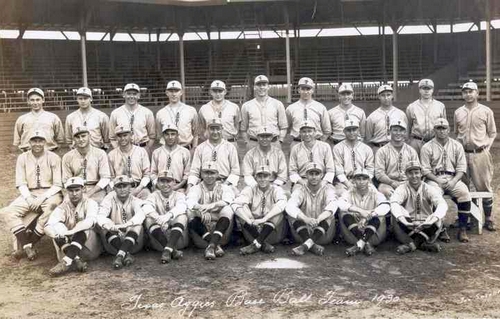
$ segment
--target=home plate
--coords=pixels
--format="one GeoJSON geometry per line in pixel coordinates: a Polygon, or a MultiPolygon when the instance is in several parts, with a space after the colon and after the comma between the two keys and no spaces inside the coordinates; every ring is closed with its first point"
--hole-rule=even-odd
{"type": "Polygon", "coordinates": [[[261,269],[297,269],[306,268],[310,266],[298,261],[285,258],[278,258],[259,263],[252,268],[261,269]]]}

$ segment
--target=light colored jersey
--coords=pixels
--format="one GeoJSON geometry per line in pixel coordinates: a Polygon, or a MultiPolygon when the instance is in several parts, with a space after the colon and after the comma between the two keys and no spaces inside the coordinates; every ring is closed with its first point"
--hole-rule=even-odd
{"type": "Polygon", "coordinates": [[[118,198],[115,191],[113,191],[105,196],[105,197],[101,203],[97,218],[98,225],[102,227],[104,224],[110,223],[118,225],[130,222],[134,226],[142,224],[145,218],[145,214],[142,209],[143,201],[131,195],[130,195],[124,203],[118,198]]]}
{"type": "Polygon", "coordinates": [[[90,146],[88,153],[84,156],[79,153],[77,149],[73,149],[64,155],[62,161],[62,177],[63,183],[66,183],[67,179],[71,177],[82,177],[87,184],[96,184],[102,179],[110,179],[111,176],[108,158],[106,152],[100,149],[90,146]]]}
{"type": "Polygon", "coordinates": [[[29,140],[32,131],[37,130],[43,132],[46,139],[46,149],[51,150],[58,148],[59,144],[64,144],[64,129],[61,120],[56,114],[42,110],[38,113],[30,112],[19,117],[16,121],[14,131],[14,138],[13,145],[17,146],[21,149],[26,149],[30,148],[29,140]]]}
{"type": "Polygon", "coordinates": [[[428,141],[434,137],[434,132],[433,130],[435,121],[439,118],[443,118],[446,119],[446,111],[445,106],[442,102],[432,99],[432,103],[427,107],[419,99],[408,105],[406,112],[408,123],[408,131],[410,132],[410,136],[416,136],[428,141]]]}
{"type": "Polygon", "coordinates": [[[335,165],[335,171],[337,179],[342,183],[351,178],[355,171],[361,168],[366,169],[370,175],[371,179],[374,175],[374,157],[372,149],[367,145],[360,141],[356,142],[355,146],[351,147],[345,140],[333,146],[333,154],[335,165]]]}
{"type": "Polygon", "coordinates": [[[204,131],[204,135],[207,140],[208,138],[208,130],[207,123],[211,122],[215,118],[220,118],[223,126],[222,136],[226,139],[235,139],[238,134],[239,123],[241,122],[241,116],[240,109],[238,105],[225,99],[221,107],[217,106],[211,101],[200,108],[199,113],[200,128],[204,131]]]}
{"type": "Polygon", "coordinates": [[[343,193],[341,197],[338,201],[338,205],[341,210],[347,212],[350,207],[352,206],[356,207],[370,211],[375,211],[379,217],[384,216],[390,211],[390,203],[383,194],[378,191],[373,185],[369,185],[368,191],[365,195],[361,195],[356,188],[352,188],[343,193]]]}
{"type": "Polygon", "coordinates": [[[420,161],[417,152],[412,147],[405,143],[403,145],[400,151],[397,150],[389,143],[378,150],[375,156],[375,176],[380,182],[382,178],[387,177],[392,180],[401,181],[405,181],[406,179],[405,168],[410,161],[420,161]]]}
{"type": "Polygon", "coordinates": [[[273,179],[278,186],[282,185],[287,181],[288,177],[287,161],[282,150],[276,147],[272,146],[269,152],[265,153],[257,146],[257,147],[251,149],[245,154],[242,165],[242,173],[248,186],[257,185],[254,176],[256,171],[259,166],[268,166],[271,171],[273,179]]]}
{"type": "Polygon", "coordinates": [[[173,176],[177,183],[181,182],[183,180],[187,180],[189,175],[190,169],[191,156],[190,151],[183,147],[177,145],[171,152],[164,146],[157,149],[153,152],[151,164],[151,179],[155,184],[157,179],[158,173],[166,170],[170,172],[173,176]]]}
{"type": "Polygon", "coordinates": [[[147,151],[144,148],[132,145],[132,149],[127,153],[122,152],[119,147],[111,151],[108,155],[111,177],[113,178],[120,175],[125,175],[131,177],[135,183],[141,183],[145,188],[150,180],[150,163],[147,151]]]}
{"type": "Polygon", "coordinates": [[[286,206],[286,211],[289,216],[296,219],[301,211],[306,216],[312,218],[317,218],[323,211],[330,211],[333,216],[337,209],[335,190],[333,186],[323,181],[321,187],[314,195],[307,186],[297,185],[290,198],[286,206]]]}
{"type": "Polygon", "coordinates": [[[254,218],[261,218],[268,214],[272,210],[284,211],[287,203],[287,198],[282,188],[273,184],[265,191],[263,191],[257,186],[246,186],[234,201],[233,207],[238,208],[247,205],[251,211],[254,218]]]}
{"type": "Polygon", "coordinates": [[[350,108],[346,110],[339,105],[336,106],[328,111],[331,124],[332,134],[332,138],[335,140],[341,140],[345,139],[344,129],[345,127],[345,121],[351,118],[355,118],[359,121],[360,125],[359,130],[361,139],[364,139],[365,135],[365,128],[366,118],[365,111],[357,106],[353,105],[352,104],[350,108]]]}
{"type": "Polygon", "coordinates": [[[325,171],[325,175],[323,180],[332,183],[335,176],[335,166],[333,158],[332,150],[329,144],[321,141],[315,141],[315,143],[311,150],[305,146],[304,142],[300,142],[293,147],[290,154],[289,168],[290,180],[291,182],[295,183],[302,178],[306,179],[306,167],[308,163],[313,162],[323,164],[325,171]]]}
{"type": "Polygon", "coordinates": [[[409,217],[414,221],[421,222],[425,221],[428,216],[433,215],[441,220],[445,217],[448,207],[444,198],[442,197],[441,190],[422,182],[417,191],[407,182],[397,187],[390,199],[391,205],[391,212],[396,219],[401,216],[409,217]],[[437,208],[433,212],[433,207],[437,208]]]}
{"type": "Polygon", "coordinates": [[[45,151],[43,155],[37,159],[30,151],[22,153],[18,156],[16,164],[16,187],[18,188],[21,186],[26,185],[30,190],[44,188],[48,188],[55,186],[62,188],[61,163],[60,157],[56,154],[50,151],[45,151]]]}
{"type": "Polygon", "coordinates": [[[330,119],[326,107],[322,104],[314,100],[312,100],[306,104],[299,100],[286,108],[286,113],[288,121],[288,125],[290,128],[290,135],[294,138],[299,138],[300,125],[305,121],[307,121],[315,126],[316,130],[316,138],[320,138],[324,135],[329,136],[331,133],[331,128],[330,119]]]}
{"type": "Polygon", "coordinates": [[[186,199],[184,194],[176,191],[171,192],[171,193],[168,197],[164,197],[159,190],[157,190],[150,194],[145,202],[143,206],[144,211],[147,217],[152,217],[150,218],[156,219],[160,216],[169,213],[173,214],[172,220],[183,214],[187,214],[187,208],[186,199]]]}
{"type": "Polygon", "coordinates": [[[100,148],[109,145],[109,117],[103,112],[92,107],[85,116],[80,109],[71,113],[66,117],[65,124],[65,142],[70,146],[73,142],[73,137],[72,133],[76,127],[88,127],[90,139],[90,144],[95,147],[100,148]]]}
{"type": "Polygon", "coordinates": [[[227,185],[222,184],[221,182],[217,181],[213,189],[211,190],[208,189],[203,182],[200,183],[190,188],[186,200],[188,209],[193,209],[194,206],[198,204],[202,205],[214,203],[222,200],[229,205],[234,201],[235,196],[233,191],[231,187],[227,185]]]}
{"type": "Polygon", "coordinates": [[[57,207],[54,210],[50,216],[46,225],[49,230],[56,230],[51,233],[57,233],[57,224],[62,224],[69,230],[73,229],[76,225],[78,223],[85,220],[89,222],[88,224],[93,226],[88,229],[92,228],[97,219],[99,205],[93,200],[89,198],[83,197],[76,207],[67,198],[57,207]]]}
{"type": "Polygon", "coordinates": [[[178,141],[180,145],[189,145],[192,143],[194,136],[198,135],[199,126],[198,115],[194,107],[181,103],[179,104],[181,105],[175,108],[168,105],[159,110],[156,115],[156,123],[158,139],[162,145],[164,141],[162,133],[162,128],[167,124],[175,124],[179,130],[178,141]]]}
{"type": "Polygon", "coordinates": [[[420,156],[422,167],[422,174],[425,176],[432,172],[434,174],[445,171],[453,173],[462,172],[465,174],[467,169],[467,164],[464,150],[462,145],[455,140],[450,138],[447,143],[443,146],[435,139],[433,139],[424,145],[421,150],[420,156]]]}
{"type": "Polygon", "coordinates": [[[284,139],[288,125],[285,110],[283,103],[278,100],[268,96],[264,103],[261,103],[254,99],[244,103],[241,109],[241,123],[240,130],[248,133],[248,136],[256,139],[258,130],[264,126],[275,132],[280,132],[279,138],[281,142],[284,139]]]}
{"type": "Polygon", "coordinates": [[[478,103],[477,106],[470,110],[464,105],[457,109],[454,114],[454,130],[457,135],[457,140],[463,145],[465,150],[474,150],[478,148],[483,147],[489,144],[489,138],[496,136],[496,126],[493,111],[488,107],[478,103]]]}
{"type": "Polygon", "coordinates": [[[113,148],[118,147],[116,139],[115,129],[118,125],[126,127],[132,127],[133,133],[132,143],[137,145],[148,142],[150,140],[154,140],[156,136],[155,121],[152,111],[147,108],[140,105],[131,113],[126,105],[122,105],[122,106],[112,111],[110,116],[109,137],[113,148]]]}
{"type": "Polygon", "coordinates": [[[389,110],[385,110],[380,107],[370,114],[366,120],[365,137],[366,143],[384,143],[390,141],[390,123],[392,119],[399,119],[403,121],[408,125],[408,121],[405,113],[401,110],[393,106],[389,110]]]}

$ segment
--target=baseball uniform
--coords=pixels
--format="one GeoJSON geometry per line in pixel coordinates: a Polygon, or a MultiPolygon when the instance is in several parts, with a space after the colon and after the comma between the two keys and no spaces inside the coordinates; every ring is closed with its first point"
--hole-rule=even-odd
{"type": "Polygon", "coordinates": [[[133,134],[132,143],[142,147],[146,146],[149,141],[156,138],[155,118],[152,111],[145,107],[137,103],[135,110],[131,111],[127,105],[123,105],[117,109],[113,110],[110,116],[109,134],[109,138],[113,147],[114,148],[118,147],[116,138],[115,129],[117,126],[132,127],[133,134]]]}
{"type": "Polygon", "coordinates": [[[329,136],[331,133],[331,127],[329,115],[324,105],[314,100],[309,101],[306,105],[303,101],[300,100],[288,106],[285,111],[288,121],[288,125],[290,129],[290,134],[293,140],[301,142],[299,134],[301,124],[306,120],[316,127],[316,138],[319,139],[323,136],[329,136]]]}
{"type": "Polygon", "coordinates": [[[208,128],[207,123],[211,122],[216,117],[220,118],[223,126],[223,130],[222,132],[223,138],[232,143],[236,142],[238,133],[239,124],[241,121],[241,115],[239,106],[231,101],[224,100],[221,106],[217,105],[212,101],[202,106],[199,111],[200,128],[204,131],[204,138],[208,139],[208,128]]]}
{"type": "Polygon", "coordinates": [[[14,129],[14,138],[13,145],[24,151],[28,150],[30,146],[29,144],[30,134],[31,130],[38,130],[44,133],[46,141],[46,149],[51,150],[58,149],[59,145],[64,143],[64,129],[61,121],[57,115],[42,109],[40,112],[30,112],[19,117],[16,121],[14,129]]]}
{"type": "Polygon", "coordinates": [[[340,183],[344,183],[346,180],[351,179],[355,171],[361,168],[366,169],[370,175],[371,179],[374,175],[374,158],[372,149],[361,141],[357,141],[354,146],[349,145],[346,140],[345,140],[333,146],[333,154],[335,165],[335,169],[336,177],[340,183]]]}
{"type": "Polygon", "coordinates": [[[442,118],[446,119],[446,111],[445,106],[442,102],[432,99],[429,106],[424,105],[420,99],[419,99],[408,105],[406,110],[406,114],[408,121],[408,129],[410,136],[409,145],[415,148],[418,154],[422,146],[422,145],[431,140],[434,136],[434,130],[433,132],[434,123],[438,118],[442,118]]]}
{"type": "Polygon", "coordinates": [[[397,119],[403,120],[407,125],[408,121],[405,113],[399,109],[393,106],[388,109],[380,107],[370,114],[366,120],[365,129],[365,140],[367,144],[374,147],[374,155],[378,149],[389,142],[390,138],[390,124],[392,120],[397,119]]]}
{"type": "Polygon", "coordinates": [[[289,167],[290,182],[295,183],[300,179],[305,179],[306,173],[306,165],[311,162],[321,163],[326,169],[325,175],[323,179],[329,183],[332,183],[335,176],[335,166],[331,146],[325,142],[319,141],[314,141],[314,144],[310,150],[303,141],[293,147],[290,154],[289,167]]]}
{"type": "Polygon", "coordinates": [[[164,144],[162,133],[162,128],[169,123],[175,124],[178,129],[179,135],[178,141],[181,146],[191,146],[194,136],[198,136],[199,130],[198,115],[194,107],[185,104],[180,102],[180,106],[174,108],[170,104],[159,110],[156,115],[156,121],[158,136],[161,144],[164,144]]]}
{"type": "Polygon", "coordinates": [[[286,183],[288,176],[287,162],[284,154],[282,150],[272,145],[271,148],[268,152],[261,151],[260,146],[257,146],[246,153],[243,160],[242,167],[242,173],[246,186],[253,186],[257,184],[254,177],[256,171],[259,166],[265,165],[269,167],[271,171],[274,184],[281,186],[286,183]]]}
{"type": "Polygon", "coordinates": [[[151,165],[151,179],[155,185],[156,184],[158,173],[165,170],[170,172],[177,183],[179,183],[184,180],[187,180],[190,170],[191,154],[187,149],[176,144],[173,149],[169,150],[166,146],[162,146],[155,150],[153,153],[151,165]]]}
{"type": "Polygon", "coordinates": [[[335,145],[336,144],[345,139],[344,129],[345,121],[351,118],[355,118],[359,121],[360,125],[360,136],[363,141],[365,134],[366,116],[364,110],[352,104],[348,109],[344,109],[341,105],[338,105],[328,111],[329,116],[332,130],[331,139],[335,145]]]}

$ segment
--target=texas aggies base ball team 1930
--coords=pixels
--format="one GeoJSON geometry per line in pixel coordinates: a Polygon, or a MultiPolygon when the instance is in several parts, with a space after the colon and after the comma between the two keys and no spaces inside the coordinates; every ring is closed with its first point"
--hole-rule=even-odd
{"type": "MultiPolygon", "coordinates": [[[[298,83],[299,100],[287,107],[269,95],[269,79],[261,74],[254,81],[255,98],[239,106],[225,99],[227,85],[218,79],[212,82],[210,89],[212,100],[197,110],[180,101],[184,92],[180,81],[170,81],[165,91],[170,102],[155,114],[139,104],[141,91],[138,85],[129,82],[123,90],[124,104],[108,115],[92,107],[92,90],[83,86],[77,92],[78,110],[68,115],[64,126],[56,115],[44,110],[44,92],[39,88],[31,88],[26,95],[32,111],[19,117],[15,124],[14,143],[21,151],[16,164],[16,186],[20,195],[1,212],[14,238],[13,258],[33,260],[37,257],[36,244],[45,233],[53,239],[59,261],[49,272],[54,277],[72,271],[86,272],[88,262],[105,252],[114,255],[112,267],[118,270],[135,262],[134,255],[147,246],[159,252],[158,259],[163,264],[179,261],[189,244],[202,249],[207,260],[222,258],[227,244],[240,245],[240,254],[273,253],[278,243],[294,241],[293,255],[324,254],[325,246],[341,238],[347,243],[346,255],[372,255],[391,232],[400,243],[395,252],[403,254],[418,250],[440,252],[438,240],[451,241],[443,222],[449,208],[442,195],[449,195],[458,207],[457,241],[468,243],[467,229],[474,203],[469,190],[492,193],[493,162],[490,149],[497,134],[493,111],[478,102],[478,86],[471,81],[462,85],[462,94],[465,104],[455,111],[453,125],[456,140],[450,137],[451,129],[444,104],[433,98],[434,82],[428,78],[419,81],[420,98],[408,106],[405,113],[393,105],[393,87],[382,84],[378,90],[380,105],[368,118],[362,109],[353,104],[354,91],[350,84],[342,84],[338,90],[340,104],[329,110],[313,98],[315,85],[311,78],[301,78],[298,83]],[[288,160],[281,147],[284,142],[291,145],[288,160]],[[238,147],[245,147],[244,158],[239,160],[238,147]],[[67,147],[68,151],[60,158],[61,150],[67,147]]],[[[496,231],[492,216],[493,198],[482,198],[486,230],[496,231]]]]}

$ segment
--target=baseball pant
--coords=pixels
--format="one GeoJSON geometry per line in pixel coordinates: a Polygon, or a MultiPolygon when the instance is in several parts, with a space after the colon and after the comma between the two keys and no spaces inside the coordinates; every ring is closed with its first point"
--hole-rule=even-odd
{"type": "Polygon", "coordinates": [[[186,214],[177,216],[175,219],[171,219],[168,224],[168,227],[165,231],[152,217],[146,217],[144,224],[146,230],[149,238],[149,246],[158,251],[162,252],[167,245],[175,243],[175,247],[171,248],[182,249],[188,246],[189,242],[189,232],[186,231],[188,218],[186,214]]]}
{"type": "MultiPolygon", "coordinates": [[[[54,239],[53,241],[58,261],[62,261],[62,259],[65,255],[65,251],[67,247],[71,244],[75,235],[81,233],[85,233],[85,240],[79,252],[79,257],[83,260],[90,261],[98,258],[102,252],[102,249],[100,237],[94,229],[83,231],[67,237],[63,240],[58,239],[54,239]]],[[[65,228],[62,224],[61,226],[65,228]]]]}
{"type": "Polygon", "coordinates": [[[305,230],[309,238],[315,237],[315,233],[316,234],[322,233],[317,240],[312,240],[317,244],[324,245],[329,244],[332,242],[336,232],[335,215],[333,215],[328,218],[322,221],[317,227],[313,228],[301,221],[292,217],[288,216],[288,220],[290,227],[292,235],[295,241],[301,243],[305,242],[305,238],[300,234],[305,234],[305,230]]]}
{"type": "MultiPolygon", "coordinates": [[[[474,186],[476,191],[483,192],[493,192],[492,181],[494,171],[493,160],[490,152],[486,149],[479,153],[466,153],[468,168],[468,172],[467,176],[470,176],[469,185],[471,181],[474,186]]],[[[485,215],[487,218],[491,216],[493,203],[493,198],[483,198],[483,207],[485,215]]]]}
{"type": "Polygon", "coordinates": [[[214,212],[210,213],[211,217],[211,221],[207,224],[202,223],[201,217],[195,216],[193,212],[189,211],[190,219],[188,226],[190,236],[196,248],[205,249],[211,241],[216,231],[220,237],[221,237],[216,244],[223,246],[228,244],[233,226],[233,219],[234,213],[231,207],[229,205],[222,208],[218,213],[214,212]]]}
{"type": "MultiPolygon", "coordinates": [[[[274,245],[280,243],[284,238],[286,234],[285,233],[284,214],[280,214],[275,216],[263,224],[256,226],[245,223],[241,218],[237,218],[240,223],[241,222],[243,235],[245,239],[248,243],[252,243],[256,239],[261,244],[264,242],[274,245]]],[[[242,208],[243,213],[248,219],[253,220],[258,219],[265,216],[254,216],[247,205],[244,205],[242,208]]]]}
{"type": "MultiPolygon", "coordinates": [[[[430,226],[419,231],[415,231],[415,227],[408,227],[400,222],[393,219],[394,233],[399,242],[406,244],[411,243],[409,242],[414,241],[417,247],[425,241],[431,243],[435,241],[439,235],[441,231],[442,227],[442,221],[440,220],[430,226]]],[[[411,222],[412,218],[406,217],[407,221],[411,222]]]]}

